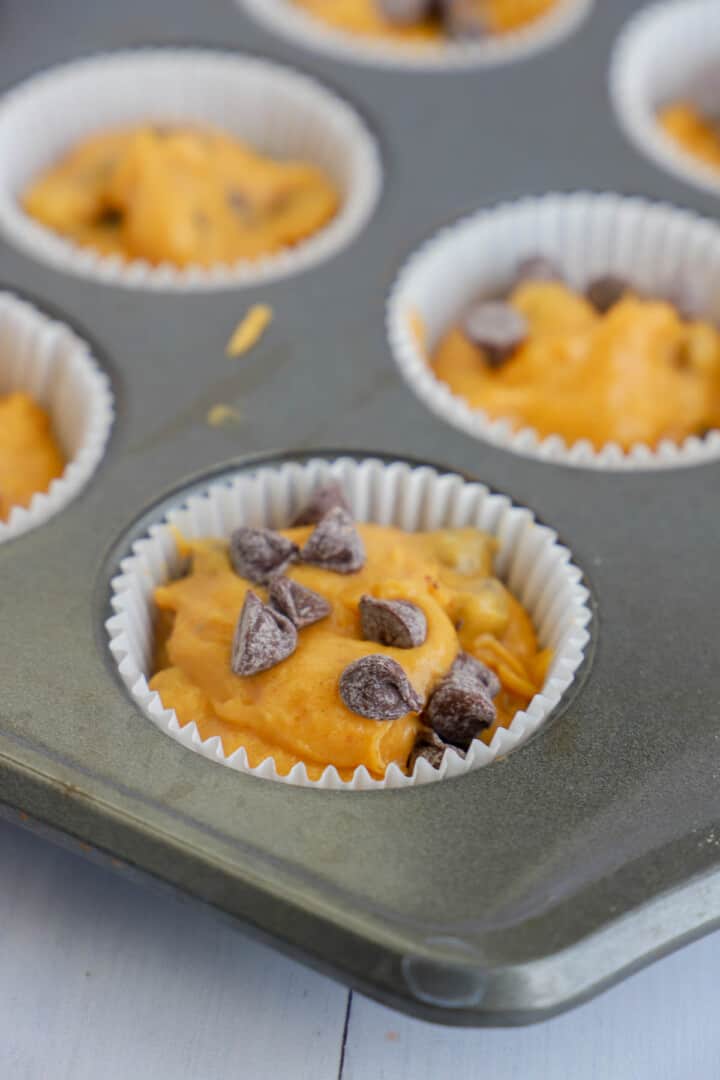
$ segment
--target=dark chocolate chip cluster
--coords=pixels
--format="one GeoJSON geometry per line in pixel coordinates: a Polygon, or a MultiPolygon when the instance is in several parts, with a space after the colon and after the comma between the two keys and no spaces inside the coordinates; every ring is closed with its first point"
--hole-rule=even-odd
{"type": "Polygon", "coordinates": [[[344,671],[340,681],[340,694],[347,708],[359,715],[380,721],[397,719],[412,711],[421,713],[422,728],[408,763],[411,772],[418,758],[424,758],[435,768],[440,768],[446,749],[464,757],[476,737],[496,722],[497,712],[493,699],[500,690],[500,680],[488,667],[468,654],[460,653],[449,671],[425,702],[413,687],[402,668],[395,660],[382,654],[369,655],[354,662],[344,671]]]}
{"type": "Polygon", "coordinates": [[[477,735],[496,721],[496,710],[493,699],[499,690],[499,680],[484,664],[463,652],[456,660],[448,673],[435,689],[428,702],[423,717],[428,727],[446,743],[466,752],[477,735]]]}
{"type": "Polygon", "coordinates": [[[419,735],[407,765],[411,774],[418,759],[424,759],[434,768],[439,769],[446,751],[453,752],[464,758],[474,739],[496,722],[497,714],[493,699],[500,690],[500,680],[488,667],[468,654],[460,653],[448,673],[431,694],[421,718],[425,726],[419,735]]]}
{"type": "MultiPolygon", "coordinates": [[[[366,560],[364,547],[341,489],[334,483],[318,489],[294,523],[316,526],[302,548],[271,529],[241,527],[230,538],[230,558],[235,572],[252,583],[268,587],[267,605],[252,589],[247,592],[232,644],[231,667],[237,676],[250,676],[274,667],[293,654],[297,646],[299,631],[331,615],[331,605],[324,597],[284,575],[289,566],[300,561],[335,573],[350,574],[361,570],[366,560]]],[[[496,710],[493,700],[501,687],[496,675],[482,663],[462,652],[426,701],[414,688],[401,665],[392,657],[378,653],[359,658],[342,671],[338,691],[345,706],[357,715],[377,721],[392,721],[412,712],[420,713],[423,726],[409,761],[411,771],[419,757],[439,769],[446,749],[464,756],[476,736],[496,722],[496,710]]],[[[426,642],[428,630],[426,614],[410,600],[378,598],[367,594],[360,597],[359,616],[363,638],[392,649],[416,649],[426,642]]]]}
{"type": "MultiPolygon", "coordinates": [[[[461,324],[462,330],[473,345],[482,350],[486,364],[493,368],[501,367],[526,341],[529,335],[529,325],[525,316],[506,299],[480,299],[466,311],[461,324]]],[[[605,275],[591,281],[585,291],[586,298],[600,314],[605,314],[628,293],[640,293],[629,282],[614,275],[605,275]]],[[[508,293],[521,284],[534,281],[539,282],[564,281],[562,272],[552,261],[541,255],[534,255],[525,259],[517,266],[514,279],[508,293]]]]}
{"type": "Polygon", "coordinates": [[[288,578],[279,575],[270,583],[268,604],[264,604],[253,590],[248,590],[238,622],[232,646],[231,666],[234,673],[243,676],[249,676],[272,668],[290,656],[297,647],[298,631],[327,617],[332,608],[324,597],[288,578]]]}
{"type": "Polygon", "coordinates": [[[330,603],[317,593],[284,576],[284,572],[295,562],[302,562],[340,573],[351,573],[361,569],[365,562],[363,544],[350,515],[343,495],[337,485],[330,485],[318,490],[298,520],[317,525],[302,549],[279,533],[263,528],[240,527],[231,534],[229,549],[231,563],[237,574],[255,584],[268,586],[268,604],[264,604],[254,591],[249,590],[239,618],[232,647],[231,664],[233,672],[240,676],[250,676],[272,668],[290,656],[297,647],[298,631],[327,617],[331,611],[330,603]]]}

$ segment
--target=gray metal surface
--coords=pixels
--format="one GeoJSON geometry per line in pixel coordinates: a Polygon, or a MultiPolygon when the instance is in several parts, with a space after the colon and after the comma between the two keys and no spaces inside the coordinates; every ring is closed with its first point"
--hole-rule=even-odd
{"type": "Polygon", "coordinates": [[[612,116],[604,85],[611,42],[637,2],[601,0],[582,32],[553,52],[496,71],[428,75],[357,68],[297,50],[254,27],[228,0],[126,0],[122,5],[5,0],[0,11],[0,83],[4,89],[35,70],[101,49],[154,42],[208,44],[261,52],[316,74],[355,103],[381,138],[386,168],[386,188],[378,214],[353,247],[318,271],[257,290],[194,296],[153,295],[113,289],[67,277],[0,245],[0,279],[75,324],[94,342],[114,381],[119,416],[104,465],[81,500],[43,528],[0,549],[0,800],[234,915],[282,947],[390,1004],[442,1022],[464,1024],[522,1023],[558,1011],[681,941],[720,923],[720,666],[718,662],[718,465],[649,475],[598,474],[543,465],[484,447],[432,418],[401,384],[388,353],[383,326],[384,298],[402,259],[437,226],[477,206],[548,189],[610,189],[662,198],[712,214],[717,203],[662,174],[625,144],[612,116]],[[280,446],[298,451],[329,445],[407,455],[464,470],[537,510],[571,547],[598,601],[596,657],[578,694],[532,743],[505,761],[453,782],[396,793],[344,795],[294,789],[239,775],[187,752],[149,725],[122,691],[106,649],[107,583],[126,532],[164,492],[232,460],[280,446]],[[248,304],[257,299],[273,304],[276,320],[258,348],[240,363],[224,358],[224,342],[248,304]],[[204,415],[217,402],[239,404],[245,418],[238,427],[211,429],[204,415]]]}

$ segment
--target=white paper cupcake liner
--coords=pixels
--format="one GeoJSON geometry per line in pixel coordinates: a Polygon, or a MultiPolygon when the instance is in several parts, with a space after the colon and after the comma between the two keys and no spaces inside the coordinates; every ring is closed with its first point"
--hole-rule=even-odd
{"type": "Polygon", "coordinates": [[[262,467],[192,496],[169,512],[164,521],[151,527],[147,536],[135,542],[112,585],[114,615],[107,622],[111,650],[124,683],[145,715],[170,737],[211,760],[258,777],[312,788],[359,791],[406,787],[458,776],[507,754],[536,732],[570,687],[581,664],[589,638],[590,607],[581,574],[552,530],[537,523],[529,510],[513,506],[507,497],[490,493],[485,486],[424,467],[340,458],[262,467]],[[174,711],[164,708],[159,695],[149,689],[154,617],[153,589],[179,573],[180,565],[171,525],[188,538],[227,537],[240,525],[283,527],[296,515],[316,487],[332,478],[339,480],[357,519],[397,526],[409,531],[470,526],[495,534],[500,543],[495,570],[531,614],[542,646],[554,649],[554,656],[543,691],[535,696],[526,711],[518,712],[508,729],[498,729],[489,747],[476,739],[465,760],[448,752],[439,771],[420,759],[409,778],[393,763],[382,781],[373,778],[364,767],[357,768],[351,781],[342,781],[334,767],[327,767],[318,782],[309,780],[304,764],[297,764],[288,775],[279,775],[271,757],[252,769],[243,748],[226,757],[219,736],[203,741],[194,722],[181,728],[174,711]]]}
{"type": "Polygon", "coordinates": [[[312,79],[267,61],[226,53],[184,49],[147,49],[103,55],[64,65],[29,79],[4,97],[0,105],[0,231],[23,251],[57,268],[112,285],[165,290],[206,290],[255,285],[305,271],[340,252],[362,230],[374,211],[382,186],[382,170],[376,142],[353,109],[312,79]],[[151,122],[214,125],[249,143],[255,150],[278,159],[300,159],[323,168],[341,194],[342,203],[336,217],[316,234],[281,253],[212,268],[153,266],[142,260],[125,260],[79,247],[30,218],[21,208],[19,197],[30,181],[86,136],[112,127],[151,122]]]}
{"type": "Polygon", "coordinates": [[[102,458],[113,421],[113,399],[108,378],[99,368],[87,344],[64,324],[45,315],[30,304],[7,292],[0,292],[0,396],[16,391],[25,391],[50,414],[55,435],[63,451],[67,464],[62,476],[52,482],[47,492],[36,494],[27,508],[15,506],[6,522],[0,521],[0,543],[13,539],[42,524],[69,504],[85,486],[102,458]]]}
{"type": "Polygon", "coordinates": [[[494,420],[456,394],[432,372],[427,359],[439,340],[478,295],[491,294],[511,283],[518,262],[532,255],[542,254],[559,264],[571,285],[582,290],[594,279],[605,274],[622,276],[650,294],[672,296],[682,282],[699,282],[707,298],[706,317],[720,323],[720,228],[712,222],[669,206],[611,194],[577,193],[528,198],[480,212],[441,231],[410,258],[401,271],[388,300],[387,323],[391,351],[406,382],[431,411],[469,435],[515,453],[555,463],[599,469],[647,469],[694,465],[720,458],[720,432],[714,431],[703,437],[689,437],[681,445],[666,439],[655,449],[639,443],[627,451],[612,442],[597,451],[588,440],[580,440],[569,447],[561,436],[542,437],[530,427],[513,430],[508,420],[494,420]],[[418,341],[411,321],[418,315],[426,335],[427,354],[418,341]]]}
{"type": "Polygon", "coordinates": [[[579,27],[592,10],[595,0],[559,0],[555,9],[527,26],[510,33],[491,35],[476,43],[445,42],[426,46],[405,45],[356,35],[331,27],[288,0],[236,0],[242,7],[269,30],[290,40],[295,44],[327,53],[341,60],[411,70],[441,71],[493,66],[529,57],[566,39],[579,27]]]}
{"type": "Polygon", "coordinates": [[[619,122],[631,142],[650,159],[679,178],[720,196],[720,172],[685,151],[662,129],[657,120],[657,113],[662,106],[679,100],[692,101],[705,112],[717,115],[720,98],[720,4],[715,0],[674,0],[646,7],[630,20],[617,41],[610,68],[610,91],[619,122]]]}

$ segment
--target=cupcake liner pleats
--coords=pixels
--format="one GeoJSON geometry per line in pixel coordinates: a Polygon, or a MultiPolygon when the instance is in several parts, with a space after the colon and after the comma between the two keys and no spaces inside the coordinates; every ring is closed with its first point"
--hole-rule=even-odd
{"type": "Polygon", "coordinates": [[[665,106],[680,102],[693,104],[708,117],[716,119],[720,92],[720,7],[715,0],[670,0],[643,8],[625,26],[614,48],[609,75],[610,93],[618,121],[632,144],[658,166],[681,180],[716,195],[720,195],[720,171],[682,148],[658,123],[658,111],[665,106]]]}
{"type": "Polygon", "coordinates": [[[518,454],[552,463],[597,469],[626,470],[691,466],[720,458],[720,430],[688,438],[680,444],[665,439],[655,449],[639,443],[627,451],[612,442],[597,450],[587,439],[568,445],[560,435],[541,437],[530,427],[515,429],[506,419],[494,419],[466,402],[435,375],[428,360],[441,336],[454,324],[473,299],[503,291],[522,259],[541,254],[556,263],[572,286],[582,290],[595,279],[605,275],[619,276],[650,295],[672,297],[681,283],[701,283],[705,306],[704,317],[720,324],[720,226],[689,212],[635,198],[609,194],[575,193],[533,197],[481,211],[450,226],[431,238],[404,264],[388,298],[387,329],[392,355],[406,383],[431,411],[450,424],[477,439],[518,454]],[[422,326],[422,340],[418,338],[417,326],[422,326]]]}
{"type": "Polygon", "coordinates": [[[28,507],[14,506],[7,521],[0,521],[0,543],[13,539],[41,525],[71,503],[87,484],[102,459],[112,426],[114,412],[112,391],[107,375],[102,372],[87,343],[66,325],[46,315],[29,303],[10,293],[0,291],[0,396],[16,391],[25,391],[49,414],[53,430],[67,464],[63,474],[52,482],[47,492],[36,493],[28,507]]]}
{"type": "Polygon", "coordinates": [[[363,230],[377,205],[382,185],[382,168],[376,141],[354,109],[312,79],[270,61],[226,53],[168,48],[139,50],[101,55],[51,69],[20,84],[0,102],[0,233],[27,254],[64,271],[111,285],[143,289],[197,291],[251,286],[283,278],[314,267],[342,251],[363,230]],[[260,153],[281,160],[294,159],[318,166],[326,173],[340,195],[341,205],[334,219],[312,236],[278,253],[209,268],[152,265],[140,259],[128,260],[79,247],[26,215],[19,201],[24,189],[40,173],[87,136],[117,127],[150,122],[214,126],[248,143],[260,153]]]}
{"type": "Polygon", "coordinates": [[[586,653],[591,618],[589,596],[571,556],[551,529],[538,524],[529,510],[514,506],[507,497],[491,493],[484,485],[426,467],[351,458],[317,459],[302,464],[291,462],[258,468],[183,499],[132,546],[111,586],[114,613],[107,623],[111,651],[122,679],[137,706],[160,730],[186,747],[218,763],[253,776],[311,788],[352,791],[406,788],[457,776],[487,764],[519,746],[541,727],[573,684],[586,653]],[[397,526],[409,531],[468,526],[492,533],[499,541],[496,571],[531,615],[542,646],[553,649],[553,658],[541,693],[536,694],[526,710],[517,713],[509,727],[498,729],[489,745],[475,739],[465,759],[447,752],[439,771],[420,759],[410,777],[393,763],[382,780],[372,777],[365,767],[357,768],[351,780],[342,780],[334,766],[327,767],[319,780],[311,780],[303,763],[282,776],[271,757],[251,769],[244,748],[226,757],[219,737],[203,741],[194,722],[181,727],[174,712],[164,707],[159,695],[150,689],[154,618],[153,594],[156,587],[177,575],[180,568],[175,529],[188,538],[227,537],[240,525],[286,527],[319,484],[332,480],[339,481],[358,520],[397,526]]]}

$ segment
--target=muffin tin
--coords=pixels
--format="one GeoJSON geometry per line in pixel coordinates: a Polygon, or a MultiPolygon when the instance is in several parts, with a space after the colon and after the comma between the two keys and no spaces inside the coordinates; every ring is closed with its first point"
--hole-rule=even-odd
{"type": "Polygon", "coordinates": [[[4,5],[3,88],[52,64],[108,49],[140,44],[213,45],[259,54],[299,67],[352,101],[381,140],[386,188],[373,221],[335,260],[288,280],[201,295],[123,290],[61,273],[0,243],[1,282],[68,323],[90,346],[113,382],[117,418],[104,462],[80,498],[41,528],[0,546],[0,802],[228,913],[280,947],[387,1003],[436,1021],[469,1025],[517,1024],[556,1013],[720,921],[719,693],[716,607],[719,464],[622,474],[546,464],[474,440],[434,418],[401,383],[389,354],[383,308],[398,267],[426,237],[466,212],[528,193],[592,187],[659,198],[712,215],[717,201],[661,172],[626,144],[607,101],[606,80],[612,43],[637,2],[603,0],[577,34],[558,48],[506,67],[440,75],[360,68],[299,50],[263,31],[227,0],[130,0],[120,7],[72,5],[36,14],[20,0],[4,5]],[[260,461],[306,458],[331,445],[395,459],[428,461],[473,476],[534,511],[560,534],[584,573],[595,604],[593,649],[561,708],[533,741],[500,762],[455,780],[400,791],[337,793],[274,784],[218,767],[159,734],[125,693],[108,649],[109,583],[132,543],[167,504],[260,461]],[[253,302],[271,303],[276,318],[260,345],[244,359],[227,360],[223,348],[238,319],[253,302]],[[205,419],[216,403],[237,405],[241,422],[214,429],[205,419]]]}

